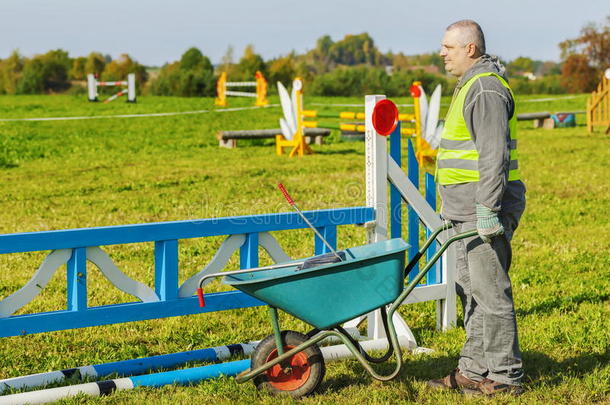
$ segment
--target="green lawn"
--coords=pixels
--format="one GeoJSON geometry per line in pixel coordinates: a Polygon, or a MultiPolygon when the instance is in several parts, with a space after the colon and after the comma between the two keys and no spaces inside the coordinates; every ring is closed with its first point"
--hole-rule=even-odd
{"type": "MultiPolygon", "coordinates": [[[[277,128],[280,109],[275,107],[265,109],[159,117],[30,122],[0,122],[0,233],[11,233],[289,211],[274,185],[281,180],[291,191],[303,210],[364,205],[364,144],[356,142],[340,142],[334,133],[330,144],[315,147],[316,154],[299,160],[276,156],[271,142],[243,143],[236,150],[219,149],[214,135],[218,130],[277,128]]],[[[461,326],[446,333],[436,331],[432,303],[403,307],[401,311],[422,346],[435,349],[432,355],[405,355],[407,362],[399,379],[385,384],[374,382],[354,360],[329,364],[320,393],[299,402],[306,403],[540,403],[610,403],[610,220],[607,212],[610,205],[610,136],[587,133],[581,114],[578,128],[534,131],[531,122],[520,122],[520,168],[527,187],[528,207],[515,237],[512,276],[528,392],[520,399],[464,399],[460,394],[431,392],[424,384],[427,379],[444,375],[454,367],[465,336],[461,326]]],[[[261,339],[271,332],[264,307],[241,310],[0,339],[0,378],[261,339]]],[[[0,118],[113,115],[214,109],[212,99],[142,97],[137,105],[115,102],[107,105],[87,103],[84,96],[1,96],[0,118]]],[[[119,392],[107,397],[85,400],[94,404],[151,403],[293,403],[288,399],[278,400],[256,391],[252,384],[237,385],[230,377],[189,387],[176,386],[119,392]]],[[[0,298],[13,293],[28,281],[47,253],[0,255],[0,298]]],[[[153,285],[153,248],[151,244],[106,247],[119,267],[132,277],[153,285]]],[[[181,282],[207,264],[224,238],[183,241],[180,246],[181,282]]],[[[65,308],[66,276],[58,272],[40,295],[19,314],[65,308]]],[[[90,305],[101,305],[128,301],[132,298],[115,289],[93,267],[89,273],[90,305]]],[[[521,112],[583,110],[585,96],[554,101],[526,102],[546,95],[522,97],[521,112]]],[[[307,230],[276,233],[283,248],[294,258],[312,254],[312,235],[307,230]]],[[[339,230],[339,248],[364,242],[363,228],[345,226],[339,230]]],[[[363,99],[330,99],[306,97],[306,108],[320,108],[312,103],[362,103],[363,99]]],[[[307,326],[282,315],[285,327],[303,331],[307,326]]],[[[250,105],[250,100],[230,100],[232,107],[250,105]]],[[[84,397],[63,402],[68,404],[85,403],[84,397]]],[[[230,269],[238,267],[236,255],[230,262],[230,269]]],[[[409,103],[409,98],[399,98],[397,103],[409,103]]]]}

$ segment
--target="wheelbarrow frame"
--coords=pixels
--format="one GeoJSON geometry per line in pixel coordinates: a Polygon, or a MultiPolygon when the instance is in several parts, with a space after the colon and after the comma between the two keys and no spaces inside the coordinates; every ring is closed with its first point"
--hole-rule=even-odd
{"type": "MultiPolygon", "coordinates": [[[[477,230],[472,230],[452,236],[444,242],[433,256],[386,310],[385,306],[380,307],[385,331],[390,341],[389,349],[383,356],[376,358],[367,354],[359,344],[339,324],[325,330],[314,329],[307,334],[309,340],[285,352],[279,322],[277,308],[269,305],[268,309],[277,348],[277,357],[252,370],[247,370],[236,377],[237,383],[243,383],[268,370],[275,365],[285,362],[296,354],[312,346],[329,337],[334,336],[343,342],[350,351],[372,377],[381,381],[390,381],[399,374],[403,364],[401,351],[397,334],[392,319],[395,312],[452,243],[459,240],[477,235],[477,230]],[[389,375],[381,375],[376,372],[369,363],[380,363],[389,359],[393,353],[396,360],[396,367],[389,375]]],[[[256,268],[209,274],[200,279],[199,287],[200,301],[203,297],[201,288],[205,280],[212,278],[248,273],[295,266],[304,263],[303,261],[292,262],[256,268]]],[[[434,231],[417,253],[406,266],[404,272],[405,279],[430,246],[441,232],[452,228],[452,223],[445,223],[434,231]]],[[[362,314],[354,314],[355,318],[362,314]]]]}

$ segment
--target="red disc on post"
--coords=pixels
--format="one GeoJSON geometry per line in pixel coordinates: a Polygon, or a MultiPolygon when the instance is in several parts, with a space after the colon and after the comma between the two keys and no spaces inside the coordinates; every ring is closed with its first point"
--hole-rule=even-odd
{"type": "Polygon", "coordinates": [[[421,91],[420,87],[416,85],[412,85],[410,88],[410,92],[412,97],[420,97],[421,95],[421,91]]]}
{"type": "Polygon", "coordinates": [[[390,135],[396,127],[398,122],[398,110],[395,104],[391,100],[385,99],[380,101],[375,105],[372,116],[372,123],[377,133],[384,136],[390,135]]]}

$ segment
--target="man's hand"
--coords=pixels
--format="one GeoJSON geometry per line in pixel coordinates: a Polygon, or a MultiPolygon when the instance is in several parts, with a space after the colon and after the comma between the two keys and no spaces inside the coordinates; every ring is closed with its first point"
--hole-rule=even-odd
{"type": "Polygon", "coordinates": [[[492,238],[504,233],[504,228],[500,221],[497,213],[486,207],[480,204],[476,204],[477,230],[480,237],[485,243],[490,243],[492,238]]]}

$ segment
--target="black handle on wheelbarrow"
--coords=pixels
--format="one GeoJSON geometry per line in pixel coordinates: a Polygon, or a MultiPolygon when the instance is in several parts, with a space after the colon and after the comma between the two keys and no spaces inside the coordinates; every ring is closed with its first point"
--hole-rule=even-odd
{"type": "MultiPolygon", "coordinates": [[[[449,238],[441,245],[439,249],[427,263],[423,269],[414,277],[392,306],[393,307],[397,307],[416,286],[438,260],[444,252],[453,242],[466,238],[478,235],[477,230],[471,230],[453,236],[449,238]]],[[[406,278],[408,274],[423,255],[428,248],[440,233],[445,230],[451,229],[453,225],[451,223],[447,223],[436,229],[428,239],[424,245],[406,266],[404,276],[406,278]]]]}
{"type": "MultiPolygon", "coordinates": [[[[406,278],[410,272],[415,266],[419,261],[423,255],[441,232],[450,229],[454,226],[450,223],[444,223],[443,225],[435,230],[426,241],[420,249],[413,257],[409,262],[405,268],[404,277],[406,278]]],[[[451,240],[446,242],[447,246],[451,243],[460,239],[477,235],[477,230],[472,230],[453,236],[451,240]]],[[[439,258],[433,259],[433,262],[431,258],[431,263],[434,264],[439,258]]],[[[442,246],[441,249],[444,251],[446,247],[443,250],[442,246]]]]}

